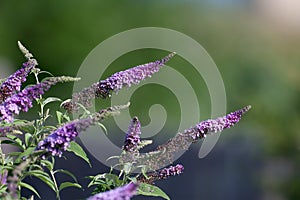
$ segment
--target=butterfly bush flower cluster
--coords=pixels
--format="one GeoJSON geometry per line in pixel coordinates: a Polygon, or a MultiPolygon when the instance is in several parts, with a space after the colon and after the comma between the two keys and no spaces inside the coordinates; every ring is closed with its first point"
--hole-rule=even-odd
{"type": "Polygon", "coordinates": [[[141,154],[137,157],[135,157],[135,166],[142,165],[147,165],[148,168],[152,170],[157,170],[167,165],[171,164],[174,159],[175,155],[179,153],[184,150],[188,150],[191,144],[201,139],[206,137],[206,135],[222,131],[233,126],[240,121],[242,115],[246,113],[252,106],[246,106],[246,107],[230,113],[223,117],[220,117],[216,119],[212,119],[201,122],[190,128],[178,133],[164,144],[160,145],[153,151],[145,154],[141,154]]]}
{"type": "Polygon", "coordinates": [[[184,169],[183,165],[179,164],[175,165],[177,166],[170,166],[157,171],[148,173],[147,176],[148,177],[143,176],[139,176],[138,179],[139,182],[142,182],[152,184],[156,181],[169,178],[169,177],[178,175],[182,174],[184,169]]]}
{"type": "MultiPolygon", "coordinates": [[[[112,93],[139,83],[160,70],[176,53],[172,53],[159,60],[141,65],[119,72],[84,89],[80,92],[73,94],[71,99],[60,104],[65,109],[63,113],[56,110],[59,126],[48,126],[45,122],[50,115],[48,111],[44,112],[44,102],[61,101],[57,98],[42,99],[42,95],[54,85],[60,82],[78,81],[80,79],[66,76],[48,78],[40,83],[38,79],[38,64],[31,54],[22,44],[18,43],[20,49],[27,59],[22,68],[7,78],[0,86],[0,137],[7,137],[6,144],[14,144],[23,150],[14,154],[16,158],[5,158],[5,154],[0,151],[1,168],[0,173],[0,190],[4,191],[0,198],[11,199],[20,199],[20,189],[25,187],[37,194],[36,190],[26,183],[24,174],[34,176],[38,172],[36,177],[48,184],[55,191],[59,200],[60,188],[72,186],[76,187],[80,184],[67,182],[63,185],[58,186],[54,174],[58,172],[53,171],[55,159],[47,158],[61,157],[66,150],[72,151],[77,155],[85,155],[84,151],[79,153],[72,149],[72,144],[76,143],[76,138],[85,130],[109,117],[120,113],[122,109],[128,108],[129,104],[109,107],[93,114],[86,109],[92,105],[92,99],[97,98],[105,99],[110,97],[112,93]],[[32,107],[35,99],[40,106],[40,118],[32,122],[17,123],[14,117],[21,112],[26,112],[32,107]],[[22,90],[22,85],[26,80],[27,76],[32,72],[36,75],[37,83],[22,90]],[[84,112],[79,119],[70,119],[70,112],[78,111],[80,105],[84,112]],[[16,129],[20,133],[24,133],[25,143],[13,134],[16,129]],[[50,173],[48,174],[43,167],[47,168],[50,173]],[[30,170],[35,170],[33,174],[30,170]]],[[[120,175],[113,174],[113,170],[107,173],[94,176],[89,186],[97,185],[93,195],[86,200],[129,200],[134,196],[138,194],[167,197],[166,195],[154,185],[156,181],[162,180],[182,174],[184,170],[184,165],[173,163],[176,154],[188,149],[192,143],[196,142],[210,134],[216,133],[232,127],[240,121],[242,117],[252,106],[248,106],[218,118],[203,121],[183,131],[178,133],[164,144],[160,145],[152,151],[141,153],[142,148],[152,142],[141,138],[141,124],[137,116],[132,118],[126,134],[121,155],[117,157],[119,162],[116,166],[121,166],[120,175]],[[140,170],[138,174],[134,174],[136,168],[140,170]]],[[[82,156],[90,165],[89,159],[82,156]]]]}
{"type": "Polygon", "coordinates": [[[195,126],[189,129],[185,130],[183,134],[187,134],[195,141],[205,137],[209,134],[214,133],[220,132],[235,125],[235,124],[239,122],[243,114],[247,112],[251,109],[250,105],[236,111],[230,113],[223,117],[220,117],[216,119],[212,119],[201,122],[195,126]]]}
{"type": "Polygon", "coordinates": [[[19,115],[20,111],[27,112],[29,108],[33,107],[32,106],[33,100],[37,99],[42,95],[43,95],[45,91],[49,90],[49,88],[59,82],[73,81],[80,80],[77,78],[75,78],[63,76],[61,77],[51,77],[44,81],[40,83],[27,88],[26,88],[20,92],[6,99],[0,106],[0,120],[3,121],[8,122],[8,123],[13,121],[13,114],[19,115]]]}
{"type": "Polygon", "coordinates": [[[138,184],[132,183],[127,184],[127,185],[120,187],[114,189],[106,192],[100,193],[88,198],[87,200],[129,200],[136,194],[138,186],[138,184]]]}
{"type": "Polygon", "coordinates": [[[110,115],[112,115],[119,114],[120,110],[126,108],[130,105],[128,103],[127,105],[123,105],[110,107],[106,109],[101,110],[93,116],[88,118],[80,119],[69,122],[62,126],[57,129],[47,137],[44,140],[40,141],[36,150],[45,150],[47,154],[41,155],[44,160],[48,154],[49,155],[61,157],[63,153],[63,151],[66,151],[70,144],[70,142],[75,140],[75,139],[79,134],[81,132],[85,130],[91,126],[102,120],[110,115]]]}
{"type": "Polygon", "coordinates": [[[141,129],[140,131],[141,126],[140,122],[137,117],[134,117],[132,120],[127,132],[125,139],[124,145],[123,148],[126,151],[136,151],[139,143],[140,143],[140,141],[141,129]]]}
{"type": "Polygon", "coordinates": [[[106,79],[99,82],[93,84],[89,87],[84,89],[80,92],[72,95],[72,100],[64,103],[63,107],[70,112],[77,110],[76,103],[79,103],[86,107],[90,107],[92,105],[91,100],[96,97],[104,98],[110,97],[112,91],[116,92],[126,86],[130,87],[131,85],[140,83],[140,82],[148,77],[150,77],[155,73],[159,71],[161,67],[175,55],[175,53],[171,53],[165,57],[160,60],[141,65],[122,71],[116,73],[106,79]]]}
{"type": "Polygon", "coordinates": [[[1,103],[11,96],[17,92],[19,92],[21,89],[21,84],[26,81],[26,78],[35,66],[37,64],[33,61],[35,60],[29,60],[28,62],[24,63],[22,68],[18,70],[13,74],[8,77],[2,84],[0,87],[0,103],[1,103]]]}

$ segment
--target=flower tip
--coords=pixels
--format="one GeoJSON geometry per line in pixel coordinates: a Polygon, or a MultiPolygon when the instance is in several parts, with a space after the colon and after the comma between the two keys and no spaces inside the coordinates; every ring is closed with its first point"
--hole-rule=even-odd
{"type": "Polygon", "coordinates": [[[246,107],[242,108],[243,113],[245,113],[249,111],[252,107],[251,105],[247,105],[249,106],[244,106],[246,107]]]}
{"type": "Polygon", "coordinates": [[[167,61],[173,57],[178,53],[175,52],[173,52],[171,53],[166,56],[167,60],[167,61]]]}
{"type": "Polygon", "coordinates": [[[138,117],[136,116],[135,116],[131,119],[134,121],[138,121],[138,117]]]}
{"type": "Polygon", "coordinates": [[[170,53],[168,56],[171,57],[175,56],[177,53],[175,52],[170,53]]]}
{"type": "Polygon", "coordinates": [[[173,52],[169,54],[160,60],[161,65],[162,65],[169,61],[176,53],[177,52],[173,52]]]}
{"type": "Polygon", "coordinates": [[[33,56],[19,40],[17,43],[20,50],[28,60],[33,58],[33,56]]]}

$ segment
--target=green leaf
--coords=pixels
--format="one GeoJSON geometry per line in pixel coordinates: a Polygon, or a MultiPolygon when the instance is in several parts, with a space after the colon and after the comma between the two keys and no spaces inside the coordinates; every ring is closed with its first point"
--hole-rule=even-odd
{"type": "Polygon", "coordinates": [[[83,149],[79,144],[74,141],[72,141],[71,143],[70,141],[70,145],[67,150],[67,151],[72,152],[79,157],[86,161],[89,165],[91,168],[91,164],[88,157],[87,156],[87,155],[83,149]]]}
{"type": "Polygon", "coordinates": [[[74,181],[77,182],[78,182],[76,177],[75,176],[75,175],[70,172],[66,170],[60,169],[57,170],[56,171],[55,169],[54,174],[57,173],[63,173],[68,175],[73,178],[74,181]]]}
{"type": "Polygon", "coordinates": [[[11,140],[3,140],[2,139],[1,144],[7,144],[15,146],[20,148],[23,149],[23,146],[16,142],[17,141],[11,140]]]}
{"type": "Polygon", "coordinates": [[[67,115],[59,111],[56,111],[57,121],[58,119],[58,124],[62,124],[64,119],[68,122],[69,120],[70,122],[70,117],[67,115]]]}
{"type": "Polygon", "coordinates": [[[17,163],[21,161],[22,158],[27,156],[28,155],[29,155],[34,151],[35,147],[31,147],[25,150],[25,151],[21,153],[15,161],[16,163],[17,161],[17,163]]]}
{"type": "Polygon", "coordinates": [[[103,187],[109,188],[109,189],[120,186],[123,184],[123,181],[119,179],[119,177],[117,175],[108,173],[103,173],[105,174],[99,174],[93,177],[89,177],[93,179],[92,180],[89,184],[88,187],[92,186],[93,185],[103,185],[103,187]]]}
{"type": "Polygon", "coordinates": [[[36,130],[33,124],[29,123],[28,124],[20,126],[17,128],[20,130],[27,133],[34,134],[36,130]]]}
{"type": "Polygon", "coordinates": [[[25,136],[25,145],[28,147],[30,144],[30,140],[32,137],[33,136],[29,133],[26,133],[25,136]]]}
{"type": "Polygon", "coordinates": [[[55,184],[54,183],[51,179],[47,173],[39,170],[33,170],[28,172],[27,171],[26,176],[34,176],[36,177],[48,185],[52,190],[56,192],[55,184]]]}
{"type": "Polygon", "coordinates": [[[68,187],[73,187],[82,188],[82,186],[81,185],[77,183],[68,182],[65,182],[61,183],[59,187],[59,191],[60,191],[68,187]]]}
{"type": "Polygon", "coordinates": [[[54,163],[50,162],[52,161],[46,160],[41,160],[41,164],[46,167],[49,171],[52,171],[54,167],[54,163]]]}
{"type": "Polygon", "coordinates": [[[45,99],[42,104],[44,106],[52,102],[58,102],[63,101],[59,98],[55,97],[49,97],[45,99]]]}
{"type": "Polygon", "coordinates": [[[18,130],[12,130],[12,134],[18,135],[22,135],[24,133],[22,131],[18,130]]]}
{"type": "Polygon", "coordinates": [[[170,200],[169,196],[163,191],[158,187],[156,186],[144,183],[140,183],[138,190],[138,194],[141,195],[148,196],[161,197],[167,200],[170,200]]]}
{"type": "Polygon", "coordinates": [[[23,144],[22,140],[14,135],[8,134],[10,135],[5,136],[8,138],[12,140],[22,149],[26,148],[25,147],[23,144]]]}
{"type": "Polygon", "coordinates": [[[39,194],[36,190],[35,188],[28,184],[24,182],[20,182],[19,184],[20,186],[28,189],[35,193],[39,198],[41,198],[39,194]]]}

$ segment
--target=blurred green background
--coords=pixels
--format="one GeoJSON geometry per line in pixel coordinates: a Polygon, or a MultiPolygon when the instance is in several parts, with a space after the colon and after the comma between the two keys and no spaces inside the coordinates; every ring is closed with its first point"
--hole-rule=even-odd
{"type": "MultiPolygon", "coordinates": [[[[215,61],[222,75],[226,90],[228,111],[232,111],[246,105],[250,104],[254,107],[235,128],[224,131],[216,146],[208,156],[201,160],[197,156],[200,144],[196,144],[177,161],[185,165],[185,172],[182,176],[169,179],[158,184],[170,195],[171,199],[279,199],[300,199],[300,159],[299,154],[300,92],[300,50],[300,6],[297,0],[246,0],[160,1],[156,0],[150,1],[69,1],[12,1],[0,1],[0,59],[1,79],[18,68],[24,60],[16,45],[19,39],[34,54],[43,70],[47,70],[56,75],[75,75],[83,60],[94,47],[109,37],[123,31],[134,28],[148,26],[170,28],[188,35],[200,43],[215,61]]],[[[166,54],[166,52],[151,50],[141,50],[126,54],[112,64],[106,73],[107,76],[116,71],[157,59],[166,54]]],[[[69,160],[59,159],[57,168],[65,167],[78,176],[81,183],[86,184],[85,176],[107,171],[106,167],[92,158],[94,168],[90,169],[86,163],[70,155],[69,160]]],[[[131,110],[132,115],[140,116],[142,123],[148,124],[146,104],[150,106],[154,95],[145,87],[145,93],[137,93],[135,102],[136,110],[131,110]],[[146,98],[149,102],[145,103],[146,98]]],[[[204,89],[201,98],[201,119],[209,118],[210,112],[209,95],[203,81],[198,86],[204,89]]],[[[159,96],[160,101],[165,102],[171,112],[177,112],[178,102],[164,89],[154,85],[156,91],[162,90],[163,95],[159,96]]],[[[71,96],[71,84],[58,85],[47,93],[65,99],[71,96]]],[[[90,190],[67,189],[62,192],[62,199],[84,199],[90,190]]],[[[162,137],[155,137],[164,140],[173,134],[179,115],[168,114],[170,125],[164,129],[167,133],[162,137]]],[[[41,182],[34,182],[44,199],[53,199],[54,195],[41,182]]],[[[182,59],[177,57],[169,63],[179,68],[186,64],[182,59]]],[[[116,139],[115,144],[122,142],[116,139]]],[[[147,199],[137,197],[134,199],[147,199]]]]}

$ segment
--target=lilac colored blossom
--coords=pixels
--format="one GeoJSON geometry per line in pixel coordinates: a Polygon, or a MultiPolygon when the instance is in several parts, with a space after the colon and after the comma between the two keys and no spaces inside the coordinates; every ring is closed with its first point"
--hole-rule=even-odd
{"type": "Polygon", "coordinates": [[[159,71],[161,67],[175,55],[175,53],[172,53],[158,61],[152,62],[134,67],[126,70],[118,72],[114,74],[108,78],[99,82],[92,84],[91,86],[84,89],[80,92],[72,95],[72,100],[63,104],[64,109],[68,110],[69,112],[77,110],[76,103],[80,103],[86,107],[90,107],[92,105],[91,100],[95,98],[95,97],[106,98],[111,96],[111,92],[114,91],[116,92],[126,86],[130,87],[131,85],[140,83],[140,82],[148,77],[150,77],[155,73],[159,71]]]}
{"type": "Polygon", "coordinates": [[[21,90],[21,84],[26,81],[26,78],[35,66],[35,62],[32,62],[32,60],[27,61],[29,62],[24,63],[22,68],[18,70],[13,74],[8,77],[2,84],[0,87],[0,103],[4,101],[9,97],[18,92],[21,90]]]}
{"type": "Polygon", "coordinates": [[[136,150],[138,145],[140,142],[141,129],[140,131],[141,126],[140,122],[137,117],[134,117],[131,122],[131,124],[130,124],[126,135],[124,144],[123,149],[126,151],[134,151],[136,150]]]}
{"type": "Polygon", "coordinates": [[[219,132],[231,127],[237,123],[238,123],[244,113],[246,113],[252,106],[247,106],[241,109],[230,113],[223,117],[220,117],[216,119],[203,121],[188,129],[175,135],[174,137],[170,139],[164,144],[160,145],[153,151],[149,152],[144,155],[142,155],[137,159],[136,166],[142,165],[146,165],[150,170],[156,170],[161,168],[172,163],[174,160],[176,154],[183,151],[188,150],[191,144],[203,138],[208,134],[219,132]]]}
{"type": "Polygon", "coordinates": [[[101,110],[92,117],[81,119],[79,119],[69,122],[62,126],[57,129],[49,135],[43,140],[39,142],[37,147],[36,150],[46,150],[46,152],[42,157],[42,158],[46,158],[46,156],[50,154],[53,156],[57,156],[61,157],[63,153],[69,146],[71,141],[74,141],[75,139],[79,134],[81,132],[85,130],[92,125],[96,124],[97,122],[102,120],[112,115],[119,114],[120,110],[123,109],[128,108],[129,104],[125,105],[123,105],[113,106],[106,109],[101,110]]]}
{"type": "Polygon", "coordinates": [[[137,84],[148,77],[150,77],[155,73],[159,71],[161,67],[175,55],[175,53],[172,53],[158,61],[152,62],[142,65],[137,66],[126,70],[125,71],[121,71],[114,74],[108,78],[99,82],[96,89],[96,96],[104,98],[109,97],[110,93],[110,91],[117,91],[121,89],[125,86],[129,87],[133,84],[137,84]]]}
{"type": "Polygon", "coordinates": [[[49,90],[49,88],[59,82],[72,81],[77,80],[77,78],[67,77],[64,76],[60,77],[51,77],[44,81],[40,83],[30,87],[26,88],[20,92],[6,99],[0,106],[0,118],[1,122],[2,120],[6,122],[12,122],[13,120],[13,114],[14,114],[18,115],[20,111],[27,112],[30,107],[31,109],[33,100],[37,99],[42,95],[43,95],[45,91],[49,90]]]}
{"type": "MultiPolygon", "coordinates": [[[[73,140],[78,136],[79,132],[86,130],[88,127],[94,123],[94,119],[92,118],[87,118],[85,119],[75,120],[66,124],[62,126],[57,129],[46,138],[38,143],[38,146],[36,150],[46,150],[47,154],[51,154],[53,156],[57,156],[61,157],[64,150],[65,152],[68,147],[69,147],[71,141],[75,141],[73,140]]],[[[43,158],[45,158],[45,155],[43,155],[43,158]]]]}
{"type": "Polygon", "coordinates": [[[152,172],[148,173],[146,178],[144,175],[140,175],[137,180],[140,182],[149,183],[147,184],[152,184],[156,181],[169,178],[169,177],[178,175],[182,174],[184,169],[183,165],[179,164],[175,165],[177,166],[171,166],[152,172]]]}
{"type": "Polygon", "coordinates": [[[133,183],[129,183],[129,184],[122,186],[106,192],[100,193],[97,194],[88,198],[87,200],[129,200],[136,194],[138,186],[138,184],[133,183]]]}
{"type": "Polygon", "coordinates": [[[184,134],[187,134],[191,136],[194,141],[198,140],[200,138],[204,138],[208,134],[219,132],[223,131],[223,130],[231,127],[238,123],[244,113],[246,113],[251,107],[250,105],[243,108],[226,115],[227,116],[216,118],[218,119],[211,119],[204,121],[201,122],[195,126],[189,129],[184,131],[184,134]]]}

